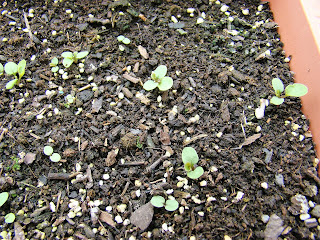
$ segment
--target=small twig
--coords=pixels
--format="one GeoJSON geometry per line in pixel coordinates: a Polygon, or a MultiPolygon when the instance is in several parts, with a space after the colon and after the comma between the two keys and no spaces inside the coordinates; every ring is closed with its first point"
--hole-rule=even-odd
{"type": "Polygon", "coordinates": [[[127,182],[120,196],[123,197],[127,190],[130,184],[130,182],[127,182]]]}
{"type": "Polygon", "coordinates": [[[4,134],[8,132],[8,129],[7,128],[3,128],[1,133],[0,136],[0,142],[1,142],[4,136],[4,134]]]}
{"type": "Polygon", "coordinates": [[[145,171],[148,173],[150,172],[157,167],[160,163],[162,161],[165,159],[169,158],[168,157],[164,155],[164,156],[161,157],[149,166],[147,167],[145,171]]]}
{"type": "Polygon", "coordinates": [[[80,175],[80,172],[72,173],[71,174],[67,173],[53,173],[51,172],[49,173],[47,178],[51,180],[68,180],[78,175],[79,173],[80,175]]]}
{"type": "Polygon", "coordinates": [[[33,34],[32,34],[30,26],[27,18],[27,14],[23,11],[25,23],[28,30],[29,38],[30,38],[30,42],[31,46],[34,46],[33,38],[33,34]]]}
{"type": "Polygon", "coordinates": [[[304,168],[303,172],[313,179],[314,179],[314,181],[318,184],[316,185],[320,186],[320,179],[313,173],[311,169],[307,169],[306,171],[304,168]]]}
{"type": "Polygon", "coordinates": [[[48,207],[50,206],[44,206],[44,207],[37,209],[32,213],[30,215],[31,218],[38,216],[44,211],[50,208],[48,207]]]}
{"type": "Polygon", "coordinates": [[[119,166],[132,166],[145,165],[145,161],[137,161],[133,162],[126,162],[122,164],[119,164],[119,166]]]}

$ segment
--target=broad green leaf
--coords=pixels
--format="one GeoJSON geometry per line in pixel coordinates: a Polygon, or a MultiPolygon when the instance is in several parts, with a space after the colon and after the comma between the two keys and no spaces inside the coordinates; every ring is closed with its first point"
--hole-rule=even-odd
{"type": "Polygon", "coordinates": [[[12,62],[7,62],[9,63],[6,63],[4,67],[6,74],[11,75],[16,75],[18,71],[18,65],[16,63],[12,62]]]}
{"type": "Polygon", "coordinates": [[[170,199],[166,201],[165,205],[165,209],[168,211],[175,211],[179,206],[179,204],[176,200],[172,200],[170,199]]]}
{"type": "Polygon", "coordinates": [[[64,58],[62,62],[65,68],[69,68],[72,64],[74,62],[73,59],[68,58],[64,58]]]}
{"type": "Polygon", "coordinates": [[[5,221],[7,224],[12,223],[14,222],[15,218],[15,214],[11,213],[7,214],[5,217],[5,221]]]}
{"type": "Polygon", "coordinates": [[[151,80],[149,80],[145,82],[143,86],[144,89],[148,91],[155,89],[159,84],[151,80]]]}
{"type": "Polygon", "coordinates": [[[185,147],[182,152],[182,160],[185,165],[188,163],[191,163],[192,165],[192,166],[198,162],[199,158],[197,154],[197,153],[194,148],[190,147],[185,147]]]}
{"type": "Polygon", "coordinates": [[[2,64],[0,62],[0,75],[2,75],[4,71],[4,68],[2,64]]]}
{"type": "Polygon", "coordinates": [[[187,175],[188,177],[192,179],[196,179],[200,177],[204,172],[203,168],[199,166],[200,167],[198,167],[193,171],[188,172],[187,175]]]}
{"type": "Polygon", "coordinates": [[[60,154],[56,153],[54,153],[50,156],[50,160],[53,162],[58,162],[62,159],[61,158],[60,154]]]}
{"type": "Polygon", "coordinates": [[[55,57],[51,60],[50,66],[53,67],[58,65],[58,59],[59,58],[55,57]]]}
{"type": "Polygon", "coordinates": [[[303,96],[308,93],[308,88],[304,84],[296,83],[295,84],[289,85],[286,87],[285,91],[285,95],[288,96],[299,97],[303,96]]]}
{"type": "Polygon", "coordinates": [[[161,78],[165,77],[165,76],[167,72],[167,67],[164,65],[159,65],[152,73],[154,74],[157,79],[161,79],[161,78]]]}
{"type": "Polygon", "coordinates": [[[10,90],[10,88],[11,90],[18,81],[18,79],[16,79],[9,81],[6,85],[6,89],[10,90]]]}
{"type": "Polygon", "coordinates": [[[158,86],[159,90],[162,91],[166,91],[170,89],[173,85],[173,79],[170,77],[163,77],[160,82],[158,86]]]}
{"type": "Polygon", "coordinates": [[[4,192],[0,193],[0,207],[6,202],[9,196],[8,192],[4,192]]]}
{"type": "Polygon", "coordinates": [[[26,64],[26,60],[22,59],[24,60],[21,60],[18,64],[18,68],[19,80],[22,78],[25,73],[26,64]]]}
{"type": "Polygon", "coordinates": [[[51,71],[54,73],[59,71],[59,67],[57,66],[53,67],[52,66],[51,71]]]}
{"type": "Polygon", "coordinates": [[[270,103],[275,105],[279,105],[283,103],[284,102],[284,98],[280,98],[276,96],[274,96],[270,99],[270,103]]]}
{"type": "Polygon", "coordinates": [[[274,90],[277,97],[280,97],[280,95],[284,90],[284,86],[282,82],[279,78],[273,78],[272,81],[272,85],[274,90]]]}
{"type": "Polygon", "coordinates": [[[64,58],[74,59],[72,58],[74,57],[73,53],[68,51],[69,52],[64,52],[60,55],[64,58]]]}
{"type": "Polygon", "coordinates": [[[44,154],[48,156],[51,156],[53,152],[53,148],[50,146],[45,146],[43,150],[44,154]]]}
{"type": "Polygon", "coordinates": [[[122,42],[127,45],[130,44],[131,40],[130,42],[130,39],[126,38],[124,38],[122,42]]]}
{"type": "Polygon", "coordinates": [[[85,58],[89,53],[89,51],[85,51],[77,53],[76,58],[79,59],[85,58]]]}
{"type": "Polygon", "coordinates": [[[117,38],[118,41],[121,42],[126,38],[122,35],[119,35],[117,38]]]}
{"type": "Polygon", "coordinates": [[[155,207],[158,207],[159,208],[164,206],[165,204],[165,199],[161,196],[153,196],[151,200],[151,204],[155,207]]]}

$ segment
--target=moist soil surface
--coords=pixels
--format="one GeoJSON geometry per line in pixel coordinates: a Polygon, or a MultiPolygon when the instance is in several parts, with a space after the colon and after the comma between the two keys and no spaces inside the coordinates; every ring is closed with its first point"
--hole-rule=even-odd
{"type": "Polygon", "coordinates": [[[267,3],[225,0],[219,3],[206,0],[187,1],[163,0],[84,1],[3,1],[1,7],[0,26],[0,62],[4,65],[8,61],[18,62],[24,58],[28,64],[20,83],[10,90],[6,89],[6,83],[14,78],[4,73],[1,77],[0,112],[0,136],[1,168],[0,191],[9,193],[9,199],[1,208],[0,224],[2,237],[8,239],[104,239],[318,239],[319,198],[317,191],[320,181],[317,176],[315,153],[308,122],[302,113],[299,98],[286,98],[282,105],[267,105],[264,118],[258,120],[254,111],[260,104],[260,99],[270,99],[274,94],[271,84],[272,78],[280,78],[286,86],[294,81],[294,73],[290,71],[277,30],[267,3]],[[165,65],[173,82],[172,88],[164,92],[158,90],[144,91],[143,85],[159,65],[165,65]],[[195,149],[199,157],[198,165],[204,169],[204,174],[198,179],[188,178],[181,159],[182,149],[187,146],[195,149]],[[150,202],[152,196],[162,196],[166,199],[176,198],[180,207],[174,211],[153,207],[150,202]],[[67,68],[63,67],[61,53],[89,51],[88,56],[67,68]],[[46,145],[62,156],[60,162],[54,162],[42,152],[46,145]],[[55,56],[59,59],[59,72],[52,73],[50,63],[55,56]],[[14,223],[6,223],[4,215],[15,213],[14,223]],[[131,40],[128,45],[116,40],[120,34],[131,40]],[[195,8],[191,17],[188,8],[195,8]]]}

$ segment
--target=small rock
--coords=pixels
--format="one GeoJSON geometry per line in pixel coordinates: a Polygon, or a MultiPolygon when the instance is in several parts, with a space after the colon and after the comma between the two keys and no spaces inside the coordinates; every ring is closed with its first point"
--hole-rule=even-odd
{"type": "Polygon", "coordinates": [[[295,196],[291,197],[291,199],[292,205],[287,209],[294,215],[302,214],[304,213],[308,213],[309,207],[308,202],[305,196],[300,194],[296,194],[295,196]]]}
{"type": "Polygon", "coordinates": [[[32,163],[33,163],[36,158],[36,154],[34,153],[27,153],[24,158],[24,163],[28,165],[32,163]]]}
{"type": "Polygon", "coordinates": [[[275,214],[273,214],[271,215],[265,230],[264,232],[265,236],[264,240],[276,240],[281,233],[282,233],[284,229],[283,224],[283,220],[275,214]]]}
{"type": "Polygon", "coordinates": [[[315,218],[308,218],[310,219],[306,219],[304,222],[306,226],[306,227],[310,228],[317,227],[318,225],[317,219],[315,218]]]}
{"type": "Polygon", "coordinates": [[[311,213],[312,215],[318,218],[320,218],[320,205],[316,205],[312,210],[311,213]]]}
{"type": "Polygon", "coordinates": [[[275,180],[276,184],[282,187],[286,186],[284,184],[284,179],[282,174],[276,174],[275,176],[275,180]]]}
{"type": "Polygon", "coordinates": [[[310,218],[310,215],[306,213],[302,213],[304,214],[300,214],[300,216],[299,216],[302,221],[304,221],[310,218]]]}
{"type": "Polygon", "coordinates": [[[143,205],[135,211],[132,214],[130,218],[131,223],[135,225],[141,229],[141,231],[143,231],[148,228],[152,220],[154,212],[153,207],[149,201],[148,203],[143,205]]]}

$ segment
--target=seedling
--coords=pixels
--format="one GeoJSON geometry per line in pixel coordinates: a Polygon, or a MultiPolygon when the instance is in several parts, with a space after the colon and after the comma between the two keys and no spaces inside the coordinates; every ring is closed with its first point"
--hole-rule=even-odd
{"type": "Polygon", "coordinates": [[[79,59],[82,59],[86,57],[89,53],[89,51],[76,52],[72,52],[66,51],[68,52],[64,52],[60,55],[63,57],[63,61],[62,62],[65,68],[69,68],[72,64],[73,63],[77,63],[79,59]]]}
{"type": "Polygon", "coordinates": [[[58,162],[62,159],[61,158],[60,154],[56,153],[53,152],[53,148],[50,146],[45,146],[43,150],[44,154],[50,157],[50,160],[53,162],[58,162]]]}
{"type": "Polygon", "coordinates": [[[127,38],[122,35],[119,35],[117,38],[118,41],[123,43],[127,45],[130,44],[131,40],[130,42],[130,39],[127,38]]]}
{"type": "Polygon", "coordinates": [[[19,84],[22,77],[24,76],[25,72],[26,64],[26,60],[23,59],[17,64],[13,62],[7,62],[4,67],[4,71],[5,71],[7,75],[13,75],[14,77],[14,79],[10,81],[6,84],[6,89],[12,89],[14,86],[15,85],[19,84]],[[18,73],[18,77],[17,75],[18,73]]]}
{"type": "Polygon", "coordinates": [[[2,75],[4,71],[4,68],[2,64],[0,62],[0,75],[2,75]]]}
{"type": "Polygon", "coordinates": [[[272,81],[272,86],[275,92],[275,95],[277,96],[273,96],[269,102],[275,105],[279,105],[283,103],[284,102],[284,98],[290,96],[295,97],[299,97],[303,96],[308,93],[308,88],[304,84],[296,83],[289,85],[285,88],[283,82],[278,78],[273,78],[272,81]],[[281,96],[284,90],[285,94],[284,96],[281,96]]]}
{"type": "Polygon", "coordinates": [[[19,163],[19,158],[18,158],[14,156],[9,157],[12,159],[13,163],[11,166],[7,167],[7,171],[11,171],[9,170],[15,171],[19,171],[21,167],[19,163]]]}
{"type": "Polygon", "coordinates": [[[67,108],[70,108],[70,105],[74,103],[75,99],[75,97],[70,94],[69,94],[65,97],[66,103],[63,105],[67,108]]]}
{"type": "MultiPolygon", "coordinates": [[[[9,196],[8,192],[4,192],[0,193],[0,207],[7,201],[9,196]]],[[[7,214],[5,216],[5,221],[6,223],[10,223],[14,222],[15,218],[15,214],[11,213],[7,214]]]]}
{"type": "Polygon", "coordinates": [[[197,164],[199,160],[197,153],[194,148],[190,147],[185,147],[182,152],[182,160],[184,164],[184,167],[187,172],[187,176],[192,179],[196,179],[203,175],[204,171],[202,167],[198,166],[199,167],[195,167],[195,164],[197,164]]]}
{"type": "Polygon", "coordinates": [[[50,65],[52,67],[51,70],[53,73],[58,72],[59,68],[57,65],[58,65],[58,59],[59,58],[55,57],[51,60],[50,65]]]}
{"type": "Polygon", "coordinates": [[[172,87],[173,85],[173,80],[171,77],[165,76],[167,72],[167,67],[164,65],[160,65],[152,72],[151,77],[152,80],[149,80],[144,83],[143,88],[148,91],[155,89],[157,87],[158,87],[160,91],[166,91],[172,87]]]}
{"type": "Polygon", "coordinates": [[[174,211],[179,207],[179,203],[174,199],[170,199],[166,200],[161,196],[153,196],[151,200],[151,204],[155,207],[159,208],[164,207],[168,211],[174,211]]]}

